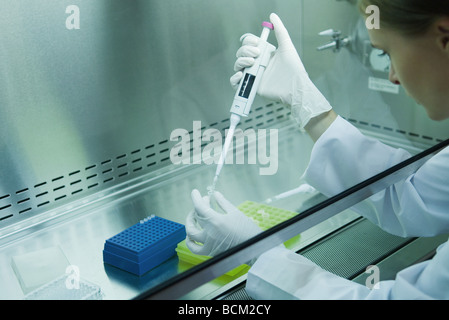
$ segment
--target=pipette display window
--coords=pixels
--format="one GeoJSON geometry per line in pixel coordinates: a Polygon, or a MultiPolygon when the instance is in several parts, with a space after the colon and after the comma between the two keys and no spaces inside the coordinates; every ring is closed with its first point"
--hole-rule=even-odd
{"type": "Polygon", "coordinates": [[[248,99],[254,83],[256,77],[254,75],[247,73],[245,76],[244,80],[240,88],[239,95],[241,97],[248,99]]]}

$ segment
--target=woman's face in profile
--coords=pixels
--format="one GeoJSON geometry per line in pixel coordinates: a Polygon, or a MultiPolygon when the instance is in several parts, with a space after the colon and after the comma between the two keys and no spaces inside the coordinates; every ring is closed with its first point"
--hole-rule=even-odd
{"type": "Polygon", "coordinates": [[[406,91],[418,104],[422,105],[431,119],[436,120],[443,120],[449,118],[449,18],[444,18],[435,22],[429,30],[423,34],[418,36],[405,35],[395,30],[386,27],[368,30],[372,45],[377,48],[386,52],[390,57],[391,62],[390,75],[389,77],[391,82],[402,85],[406,91]]]}

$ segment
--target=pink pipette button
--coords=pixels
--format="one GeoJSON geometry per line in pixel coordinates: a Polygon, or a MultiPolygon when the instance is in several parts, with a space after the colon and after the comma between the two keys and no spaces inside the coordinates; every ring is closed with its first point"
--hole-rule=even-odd
{"type": "Polygon", "coordinates": [[[274,30],[274,27],[272,23],[264,21],[262,24],[263,27],[266,27],[272,29],[270,30],[274,30]]]}

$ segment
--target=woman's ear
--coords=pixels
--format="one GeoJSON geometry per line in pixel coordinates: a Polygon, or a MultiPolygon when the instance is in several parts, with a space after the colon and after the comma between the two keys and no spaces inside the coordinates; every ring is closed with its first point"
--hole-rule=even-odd
{"type": "Polygon", "coordinates": [[[437,46],[449,55],[449,17],[445,17],[437,20],[435,23],[437,35],[437,46]]]}

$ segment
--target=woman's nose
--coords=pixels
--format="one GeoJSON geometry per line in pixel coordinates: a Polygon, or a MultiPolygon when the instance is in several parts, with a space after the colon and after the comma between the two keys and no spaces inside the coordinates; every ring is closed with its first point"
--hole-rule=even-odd
{"type": "Polygon", "coordinates": [[[398,79],[392,63],[390,63],[389,79],[393,84],[400,85],[400,83],[399,79],[398,79]]]}

